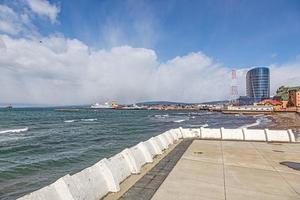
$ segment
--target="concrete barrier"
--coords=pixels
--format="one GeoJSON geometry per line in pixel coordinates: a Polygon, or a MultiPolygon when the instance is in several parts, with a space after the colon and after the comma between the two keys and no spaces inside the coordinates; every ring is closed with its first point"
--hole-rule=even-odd
{"type": "Polygon", "coordinates": [[[17,199],[19,200],[63,200],[74,200],[68,188],[68,187],[62,178],[61,178],[57,180],[57,181],[50,185],[33,192],[20,198],[17,199]]]}
{"type": "Polygon", "coordinates": [[[221,128],[222,138],[224,140],[244,140],[244,136],[243,131],[242,129],[227,129],[221,128]]]}
{"type": "Polygon", "coordinates": [[[124,157],[127,162],[129,167],[131,171],[131,173],[135,174],[140,173],[140,168],[136,161],[134,156],[131,150],[127,148],[125,149],[120,153],[124,156],[124,157]]]}
{"type": "Polygon", "coordinates": [[[144,144],[150,153],[152,158],[153,158],[157,155],[163,152],[160,151],[159,145],[158,147],[157,143],[153,143],[154,140],[148,139],[150,140],[145,141],[144,144]]]}
{"type": "Polygon", "coordinates": [[[47,200],[52,200],[54,199],[59,200],[63,200],[56,192],[55,188],[49,186],[45,186],[47,187],[41,188],[41,189],[29,194],[18,199],[19,200],[42,200],[40,199],[47,200]]]}
{"type": "Polygon", "coordinates": [[[166,137],[167,141],[168,139],[169,144],[173,144],[174,143],[174,139],[173,136],[168,132],[170,131],[167,131],[162,134],[166,137]]]}
{"type": "Polygon", "coordinates": [[[192,136],[198,138],[200,137],[200,128],[194,128],[190,129],[192,136]]]}
{"type": "Polygon", "coordinates": [[[265,129],[265,133],[267,134],[267,140],[270,142],[290,142],[290,136],[288,132],[289,131],[283,130],[271,130],[265,129]]]}
{"type": "Polygon", "coordinates": [[[85,199],[94,200],[98,200],[106,195],[109,191],[109,190],[106,179],[105,178],[98,165],[94,165],[94,166],[89,167],[73,175],[68,177],[64,177],[63,179],[68,186],[70,193],[71,193],[74,200],[87,200],[85,199]]]}
{"type": "Polygon", "coordinates": [[[259,129],[243,129],[244,137],[245,135],[245,140],[250,141],[267,141],[267,140],[266,136],[267,137],[265,133],[265,130],[259,129]]]}
{"type": "Polygon", "coordinates": [[[161,134],[155,137],[156,138],[157,138],[159,142],[160,142],[163,147],[163,149],[167,149],[169,145],[168,140],[167,142],[166,138],[162,135],[161,134]]]}
{"type": "Polygon", "coordinates": [[[194,136],[192,133],[191,129],[185,128],[180,128],[183,138],[193,138],[194,136]]]}
{"type": "Polygon", "coordinates": [[[141,142],[137,145],[138,147],[141,151],[142,152],[145,159],[146,163],[151,163],[153,162],[153,158],[152,155],[145,144],[143,143],[145,142],[141,142]]]}
{"type": "Polygon", "coordinates": [[[159,136],[155,136],[154,138],[153,136],[153,139],[160,148],[162,152],[163,150],[164,152],[165,146],[162,141],[157,137],[159,136]]]}
{"type": "Polygon", "coordinates": [[[173,129],[150,139],[145,142],[141,142],[133,147],[124,149],[122,152],[108,159],[103,159],[94,165],[83,170],[71,176],[67,175],[59,179],[50,185],[22,197],[18,200],[99,200],[109,192],[116,192],[120,190],[120,183],[132,174],[140,173],[141,167],[145,164],[153,161],[153,156],[160,154],[178,139],[183,138],[217,139],[226,140],[266,141],[273,142],[294,142],[296,141],[294,133],[290,130],[277,130],[245,129],[247,128],[239,129],[214,129],[201,127],[200,129],[182,129],[184,128],[173,129]]]}
{"type": "Polygon", "coordinates": [[[112,192],[116,192],[120,190],[119,183],[118,181],[113,174],[110,168],[109,167],[108,160],[105,158],[104,158],[92,166],[92,167],[96,168],[97,172],[98,170],[104,178],[106,182],[106,185],[108,189],[108,191],[112,192]]]}
{"type": "Polygon", "coordinates": [[[292,130],[290,129],[288,129],[288,133],[290,138],[290,142],[296,142],[295,136],[292,130]]]}
{"type": "Polygon", "coordinates": [[[221,135],[221,131],[220,129],[208,128],[202,128],[200,129],[201,133],[200,132],[201,139],[222,139],[221,135]]]}
{"type": "Polygon", "coordinates": [[[121,183],[123,181],[128,177],[131,175],[131,169],[125,157],[122,153],[120,153],[108,159],[107,160],[107,165],[111,172],[113,176],[117,183],[121,183]]]}
{"type": "Polygon", "coordinates": [[[182,133],[181,132],[181,127],[177,128],[172,130],[177,134],[178,138],[178,139],[182,139],[183,137],[182,133]]]}
{"type": "Polygon", "coordinates": [[[144,152],[140,149],[138,145],[136,145],[128,149],[131,151],[131,152],[134,158],[138,173],[140,173],[140,170],[143,165],[147,163],[147,160],[145,156],[144,157],[144,152]]]}
{"type": "Polygon", "coordinates": [[[171,129],[170,132],[169,130],[170,136],[171,134],[174,139],[174,141],[178,141],[179,139],[179,137],[176,130],[175,129],[171,129]]]}
{"type": "Polygon", "coordinates": [[[156,154],[162,154],[163,152],[163,147],[161,143],[159,142],[157,138],[151,137],[149,140],[152,146],[154,147],[156,154]]]}

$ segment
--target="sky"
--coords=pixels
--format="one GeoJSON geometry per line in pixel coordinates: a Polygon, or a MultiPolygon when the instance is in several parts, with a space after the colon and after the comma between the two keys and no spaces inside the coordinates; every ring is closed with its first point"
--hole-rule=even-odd
{"type": "Polygon", "coordinates": [[[251,1],[235,0],[163,0],[0,0],[0,104],[66,105],[85,104],[115,100],[121,103],[131,103],[143,101],[162,100],[186,102],[199,102],[230,99],[231,70],[237,69],[239,95],[245,95],[245,73],[251,68],[257,66],[269,66],[271,73],[271,95],[280,85],[294,86],[300,84],[300,0],[255,0],[251,1]]]}

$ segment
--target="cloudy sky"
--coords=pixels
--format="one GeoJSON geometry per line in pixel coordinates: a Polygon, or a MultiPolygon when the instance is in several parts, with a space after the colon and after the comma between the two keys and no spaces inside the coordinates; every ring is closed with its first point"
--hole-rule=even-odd
{"type": "Polygon", "coordinates": [[[0,0],[0,104],[31,104],[54,105],[85,104],[115,100],[121,103],[130,103],[142,101],[159,100],[198,102],[229,99],[231,80],[230,74],[232,69],[236,69],[238,73],[238,86],[240,95],[245,95],[245,72],[253,66],[269,66],[271,71],[271,94],[281,85],[300,85],[300,4],[298,0],[255,1],[229,0],[225,1],[171,0],[158,1],[130,0],[0,0]]]}

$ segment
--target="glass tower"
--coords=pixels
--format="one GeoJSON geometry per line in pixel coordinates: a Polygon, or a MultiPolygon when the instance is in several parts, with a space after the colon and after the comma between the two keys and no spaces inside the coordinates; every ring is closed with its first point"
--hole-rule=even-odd
{"type": "Polygon", "coordinates": [[[247,72],[246,79],[246,92],[248,97],[253,98],[254,102],[258,102],[264,99],[266,99],[270,97],[270,73],[268,68],[264,67],[256,67],[258,68],[251,69],[251,70],[247,72]]]}

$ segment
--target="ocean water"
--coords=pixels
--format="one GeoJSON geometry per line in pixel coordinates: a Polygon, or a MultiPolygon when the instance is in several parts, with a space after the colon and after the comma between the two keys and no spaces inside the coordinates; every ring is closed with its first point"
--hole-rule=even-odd
{"type": "Polygon", "coordinates": [[[104,110],[96,111],[83,109],[79,112],[57,112],[52,108],[28,108],[24,109],[16,109],[10,110],[0,109],[0,199],[14,199],[51,183],[68,173],[73,174],[89,166],[106,157],[109,157],[121,151],[125,148],[132,146],[151,137],[159,134],[171,128],[184,127],[216,127],[235,128],[257,123],[257,118],[247,116],[225,115],[221,113],[217,113],[202,111],[197,112],[185,111],[165,111],[143,110],[104,110]]]}

